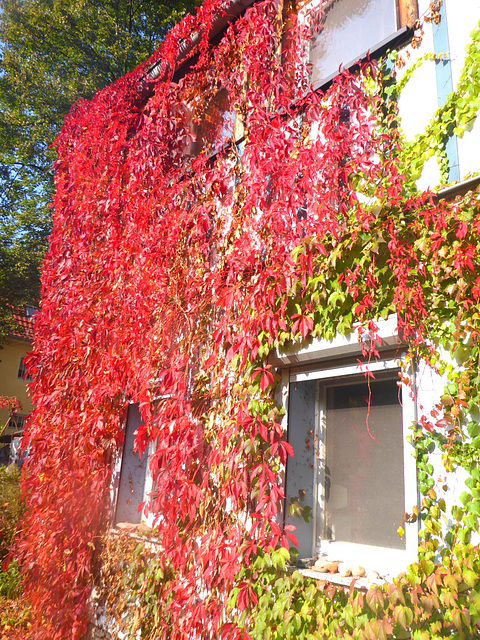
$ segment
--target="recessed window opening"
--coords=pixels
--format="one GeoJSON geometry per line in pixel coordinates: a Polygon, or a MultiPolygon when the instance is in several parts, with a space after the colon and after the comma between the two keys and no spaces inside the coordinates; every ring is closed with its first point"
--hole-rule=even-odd
{"type": "Polygon", "coordinates": [[[148,474],[148,449],[140,456],[134,449],[136,431],[143,421],[141,417],[138,404],[131,404],[128,409],[125,431],[125,436],[121,464],[114,524],[123,523],[140,524],[142,520],[142,514],[139,510],[139,506],[145,498],[148,474]]]}
{"type": "Polygon", "coordinates": [[[293,514],[287,515],[287,522],[295,525],[300,558],[329,557],[336,560],[355,559],[358,563],[380,570],[385,567],[375,567],[376,557],[403,563],[409,542],[399,537],[397,529],[403,522],[404,513],[413,506],[406,504],[416,492],[416,481],[406,448],[405,438],[412,417],[403,405],[411,403],[399,382],[397,360],[384,360],[372,364],[375,378],[367,377],[354,365],[334,364],[315,371],[304,367],[291,370],[288,394],[288,439],[294,450],[294,457],[287,461],[286,478],[287,512],[289,504],[294,504],[293,514]]]}
{"type": "Polygon", "coordinates": [[[33,380],[32,376],[27,373],[26,362],[26,356],[23,356],[20,361],[18,370],[17,377],[23,379],[27,381],[31,381],[33,380]]]}

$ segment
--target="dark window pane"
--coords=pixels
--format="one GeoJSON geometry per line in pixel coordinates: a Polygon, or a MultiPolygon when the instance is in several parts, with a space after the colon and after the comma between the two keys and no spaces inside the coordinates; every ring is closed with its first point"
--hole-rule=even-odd
{"type": "MultiPolygon", "coordinates": [[[[289,428],[288,439],[294,450],[294,458],[288,458],[286,480],[287,504],[293,499],[298,500],[298,504],[302,507],[309,507],[313,513],[315,496],[314,483],[314,467],[316,463],[315,446],[315,425],[317,390],[318,385],[316,381],[310,381],[299,383],[291,383],[290,388],[289,411],[289,428]]],[[[297,527],[295,534],[297,538],[300,557],[312,557],[313,531],[313,518],[307,522],[299,516],[289,516],[287,522],[297,527]]]]}
{"type": "Polygon", "coordinates": [[[201,119],[196,129],[196,152],[199,153],[202,151],[211,152],[218,149],[225,140],[230,137],[233,131],[234,121],[234,113],[230,110],[229,103],[228,94],[226,90],[222,88],[213,96],[209,96],[207,99],[200,117],[201,119]]]}

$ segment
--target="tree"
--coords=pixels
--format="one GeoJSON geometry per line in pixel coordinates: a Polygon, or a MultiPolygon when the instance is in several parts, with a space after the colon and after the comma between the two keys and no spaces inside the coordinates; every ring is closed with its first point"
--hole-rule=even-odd
{"type": "Polygon", "coordinates": [[[52,145],[72,104],[80,99],[90,99],[95,93],[149,57],[171,26],[193,7],[195,0],[43,0],[0,0],[0,336],[8,305],[38,304],[40,290],[40,270],[51,225],[50,201],[53,188],[52,165],[55,159],[55,151],[52,145]]]}

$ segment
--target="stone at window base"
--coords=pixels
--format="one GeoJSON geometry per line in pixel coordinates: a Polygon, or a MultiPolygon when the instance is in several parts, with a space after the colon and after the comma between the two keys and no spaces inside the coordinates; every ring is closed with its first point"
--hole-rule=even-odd
{"type": "Polygon", "coordinates": [[[366,575],[365,569],[360,565],[354,565],[346,563],[339,563],[338,569],[339,575],[345,577],[349,576],[356,577],[362,577],[366,575]]]}
{"type": "Polygon", "coordinates": [[[131,533],[142,534],[151,532],[151,527],[149,527],[143,523],[135,524],[127,522],[120,522],[116,524],[116,528],[120,530],[126,531],[131,533]]]}
{"type": "Polygon", "coordinates": [[[318,571],[322,573],[337,573],[339,565],[339,561],[329,561],[320,557],[315,563],[311,569],[315,571],[318,571]]]}
{"type": "Polygon", "coordinates": [[[330,561],[320,557],[310,569],[322,573],[329,573],[333,574],[337,573],[342,577],[349,577],[349,576],[358,578],[366,576],[366,572],[365,568],[357,564],[350,564],[339,561],[330,561]]]}

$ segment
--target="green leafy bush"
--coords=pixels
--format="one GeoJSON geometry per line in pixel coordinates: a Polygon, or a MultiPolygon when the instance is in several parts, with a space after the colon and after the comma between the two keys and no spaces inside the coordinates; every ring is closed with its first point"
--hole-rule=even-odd
{"type": "Polygon", "coordinates": [[[0,597],[11,599],[17,598],[21,593],[20,578],[18,565],[15,560],[10,562],[5,571],[0,571],[0,597]]]}
{"type": "Polygon", "coordinates": [[[20,473],[16,467],[0,467],[0,562],[2,562],[9,552],[18,529],[19,520],[23,512],[24,506],[20,486],[20,473]]]}
{"type": "Polygon", "coordinates": [[[0,640],[15,640],[24,636],[29,624],[30,614],[28,602],[23,599],[18,563],[14,558],[6,567],[2,566],[10,551],[19,528],[19,522],[24,510],[24,502],[22,498],[20,486],[20,471],[15,467],[0,467],[0,640]]]}

